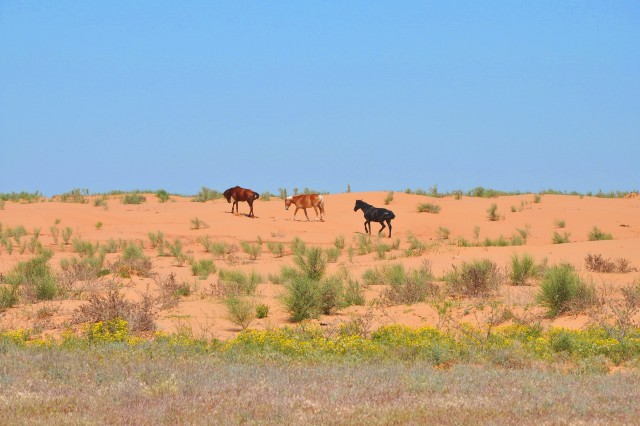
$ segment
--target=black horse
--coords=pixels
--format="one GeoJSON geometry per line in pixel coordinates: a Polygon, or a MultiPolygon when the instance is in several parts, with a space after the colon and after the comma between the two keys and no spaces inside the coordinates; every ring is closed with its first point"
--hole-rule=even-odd
{"type": "Polygon", "coordinates": [[[355,212],[360,208],[363,212],[366,220],[364,224],[365,228],[365,232],[371,233],[371,226],[370,221],[379,222],[382,226],[379,233],[383,231],[386,228],[385,221],[389,228],[389,239],[391,236],[391,232],[392,228],[391,224],[391,220],[395,218],[395,214],[390,210],[383,208],[377,208],[361,200],[357,200],[354,209],[355,212]]]}

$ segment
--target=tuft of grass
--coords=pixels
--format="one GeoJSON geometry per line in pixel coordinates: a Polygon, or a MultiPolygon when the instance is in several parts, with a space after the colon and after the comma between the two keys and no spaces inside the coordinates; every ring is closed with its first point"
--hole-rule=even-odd
{"type": "Polygon", "coordinates": [[[428,213],[437,214],[440,212],[441,208],[440,206],[432,203],[422,203],[418,205],[417,210],[417,211],[421,213],[425,212],[428,213]]]}
{"type": "Polygon", "coordinates": [[[126,194],[122,197],[121,202],[124,204],[141,204],[145,202],[146,202],[146,197],[143,195],[139,193],[132,193],[130,194],[126,194]]]}
{"type": "Polygon", "coordinates": [[[540,277],[541,272],[541,267],[535,263],[534,259],[530,254],[524,253],[521,256],[515,253],[511,257],[510,262],[510,266],[508,274],[509,282],[513,285],[528,285],[530,280],[540,277]]]}
{"type": "Polygon", "coordinates": [[[222,197],[222,193],[216,190],[211,189],[203,186],[200,191],[192,200],[194,202],[201,202],[214,201],[222,197]]]}
{"type": "Polygon", "coordinates": [[[423,242],[419,240],[413,235],[407,235],[407,239],[409,246],[405,251],[405,256],[420,256],[428,250],[428,245],[423,242]]]}
{"type": "Polygon", "coordinates": [[[227,309],[227,318],[234,324],[239,326],[243,330],[247,328],[256,317],[256,308],[253,302],[249,298],[236,295],[231,295],[224,300],[224,303],[227,309]]]}
{"type": "Polygon", "coordinates": [[[466,296],[477,297],[487,296],[496,292],[501,282],[502,278],[499,269],[495,263],[487,259],[475,260],[471,262],[464,262],[458,266],[453,265],[453,270],[445,276],[445,280],[449,285],[452,292],[466,296]]]}
{"type": "Polygon", "coordinates": [[[384,201],[385,205],[389,205],[393,200],[394,196],[394,192],[392,191],[390,191],[387,195],[384,201]]]}
{"type": "Polygon", "coordinates": [[[500,216],[497,211],[497,204],[493,202],[487,210],[488,218],[491,221],[496,221],[500,220],[500,216]]]}
{"type": "Polygon", "coordinates": [[[274,256],[279,258],[284,256],[285,250],[285,248],[284,243],[280,242],[274,242],[270,241],[268,242],[267,243],[267,248],[274,256]]]}
{"type": "Polygon", "coordinates": [[[606,259],[600,254],[593,254],[589,253],[585,258],[585,263],[587,271],[602,273],[626,273],[636,271],[637,269],[631,266],[631,262],[627,259],[621,258],[616,259],[616,261],[612,261],[608,258],[606,259]]]}
{"type": "Polygon", "coordinates": [[[158,189],[155,194],[158,199],[160,203],[164,203],[170,200],[170,197],[167,191],[163,189],[158,189]]]}
{"type": "Polygon", "coordinates": [[[612,240],[613,238],[612,234],[603,232],[597,227],[595,225],[592,230],[588,235],[589,242],[590,241],[612,240]]]}
{"type": "Polygon", "coordinates": [[[207,279],[209,275],[216,272],[216,267],[212,259],[202,259],[201,260],[195,261],[191,263],[191,270],[193,276],[197,276],[201,280],[207,279]]]}
{"type": "Polygon", "coordinates": [[[221,269],[219,272],[218,281],[213,288],[214,294],[224,298],[231,296],[252,295],[255,293],[257,286],[262,280],[262,276],[254,271],[250,273],[246,273],[240,270],[231,270],[221,269]]]}
{"type": "Polygon", "coordinates": [[[570,233],[565,232],[565,233],[561,235],[557,232],[554,232],[552,239],[552,243],[554,244],[558,244],[569,243],[569,239],[570,233]]]}
{"type": "Polygon", "coordinates": [[[125,246],[122,254],[114,263],[110,265],[109,269],[113,271],[123,278],[129,278],[135,275],[143,277],[147,277],[151,275],[152,265],[151,260],[144,255],[142,249],[136,243],[130,243],[125,246]]]}
{"type": "Polygon", "coordinates": [[[269,310],[270,309],[268,305],[264,304],[258,304],[255,309],[256,313],[256,318],[261,319],[265,318],[268,316],[269,310]]]}
{"type": "Polygon", "coordinates": [[[448,240],[450,235],[450,231],[448,228],[444,227],[439,227],[437,231],[438,237],[440,239],[444,240],[448,240]]]}
{"type": "Polygon", "coordinates": [[[554,226],[557,228],[564,228],[566,227],[566,223],[565,220],[561,219],[556,219],[554,222],[554,226]]]}
{"type": "Polygon", "coordinates": [[[312,280],[319,280],[324,276],[326,269],[326,259],[323,250],[317,247],[312,247],[307,249],[304,255],[296,255],[294,258],[295,263],[301,271],[302,275],[312,280]]]}
{"type": "Polygon", "coordinates": [[[298,237],[294,237],[291,242],[290,245],[293,254],[297,256],[300,255],[304,255],[304,254],[306,250],[306,243],[298,237]]]}
{"type": "Polygon", "coordinates": [[[594,303],[596,298],[594,287],[583,282],[578,275],[572,266],[568,264],[560,264],[552,267],[546,272],[542,279],[539,292],[537,296],[537,301],[542,305],[548,309],[547,314],[552,318],[569,311],[579,311],[585,307],[594,303]]]}
{"type": "Polygon", "coordinates": [[[62,231],[61,235],[63,240],[64,245],[68,245],[73,231],[71,227],[65,227],[62,231]]]}
{"type": "Polygon", "coordinates": [[[246,241],[242,241],[241,243],[241,247],[244,252],[249,255],[250,259],[255,261],[261,255],[262,251],[262,246],[261,241],[255,244],[250,243],[246,241]]]}
{"type": "Polygon", "coordinates": [[[191,220],[191,229],[193,230],[197,230],[205,228],[208,228],[208,226],[205,222],[201,220],[197,217],[196,217],[192,219],[191,220]]]}
{"type": "Polygon", "coordinates": [[[44,252],[27,261],[21,262],[10,271],[5,278],[5,282],[16,289],[20,288],[28,300],[51,300],[60,292],[56,276],[48,263],[52,255],[52,252],[44,252]]]}
{"type": "Polygon", "coordinates": [[[341,235],[337,237],[336,237],[334,241],[334,245],[337,249],[341,250],[344,249],[345,245],[345,237],[341,235]]]}

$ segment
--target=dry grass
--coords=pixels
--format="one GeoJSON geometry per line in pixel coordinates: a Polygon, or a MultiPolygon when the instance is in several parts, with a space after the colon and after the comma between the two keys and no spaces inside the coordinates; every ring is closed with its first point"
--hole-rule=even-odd
{"type": "Polygon", "coordinates": [[[116,345],[98,347],[91,351],[43,350],[15,350],[7,347],[2,354],[2,384],[0,391],[0,423],[5,424],[240,424],[408,424],[634,424],[640,414],[640,408],[636,402],[640,396],[640,374],[636,371],[621,374],[601,375],[568,374],[548,369],[510,369],[457,365],[449,370],[437,369],[422,363],[313,364],[307,363],[289,365],[283,362],[256,363],[249,360],[231,360],[194,353],[184,354],[174,348],[130,348],[125,350],[116,345]]]}

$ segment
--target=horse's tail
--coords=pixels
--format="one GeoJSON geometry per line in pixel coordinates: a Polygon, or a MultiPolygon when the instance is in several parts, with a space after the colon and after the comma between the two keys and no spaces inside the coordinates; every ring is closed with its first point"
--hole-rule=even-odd
{"type": "Polygon", "coordinates": [[[254,191],[253,194],[253,198],[254,200],[259,198],[260,194],[254,191]]]}
{"type": "Polygon", "coordinates": [[[389,210],[387,214],[388,215],[384,215],[390,220],[395,219],[395,214],[391,211],[389,210]]]}
{"type": "Polygon", "coordinates": [[[324,199],[323,195],[320,195],[319,198],[319,206],[322,212],[325,213],[325,206],[324,199]]]}

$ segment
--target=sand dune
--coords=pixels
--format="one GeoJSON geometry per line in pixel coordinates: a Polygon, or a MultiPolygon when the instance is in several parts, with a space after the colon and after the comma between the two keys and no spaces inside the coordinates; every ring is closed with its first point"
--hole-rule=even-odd
{"type": "MultiPolygon", "coordinates": [[[[55,245],[50,229],[58,221],[57,228],[71,227],[74,238],[104,243],[111,239],[138,240],[143,242],[146,254],[152,258],[154,272],[163,277],[175,272],[177,280],[189,282],[195,291],[173,308],[159,312],[157,324],[159,330],[171,332],[186,327],[196,334],[222,338],[235,335],[240,329],[227,319],[225,306],[206,292],[218,275],[201,280],[193,276],[188,265],[179,266],[173,257],[158,257],[149,240],[149,232],[161,231],[168,241],[182,240],[184,252],[189,253],[196,259],[212,258],[197,240],[203,237],[239,245],[243,241],[283,242],[286,247],[285,257],[277,258],[264,247],[259,258],[253,262],[241,249],[229,260],[214,258],[217,268],[255,270],[264,276],[264,282],[259,285],[257,300],[270,306],[269,317],[252,322],[252,328],[263,328],[290,324],[288,315],[279,299],[283,287],[269,283],[266,277],[293,263],[289,244],[296,236],[310,246],[332,247],[336,238],[344,237],[346,246],[337,262],[329,265],[329,273],[345,265],[354,279],[360,280],[363,272],[379,264],[398,262],[414,269],[428,260],[435,276],[442,276],[455,265],[475,259],[490,259],[504,269],[513,253],[529,253],[539,261],[546,259],[549,264],[568,262],[575,266],[585,278],[600,286],[619,286],[634,282],[640,276],[638,272],[622,274],[598,274],[585,271],[584,259],[587,254],[596,253],[610,259],[624,258],[640,268],[640,199],[631,197],[611,199],[562,195],[541,195],[538,202],[532,194],[492,198],[454,197],[434,198],[397,192],[388,206],[384,204],[387,192],[332,194],[325,196],[326,213],[324,222],[314,221],[315,212],[308,210],[311,221],[306,221],[301,211],[293,221],[293,209],[285,212],[283,200],[275,197],[268,201],[260,199],[254,204],[256,218],[247,218],[248,204],[240,203],[240,215],[230,214],[231,206],[223,199],[205,203],[192,202],[189,198],[174,197],[161,204],[153,194],[148,195],[145,203],[137,205],[122,204],[118,197],[110,197],[107,208],[54,201],[26,204],[7,202],[0,212],[0,221],[4,228],[22,225],[30,234],[35,227],[41,230],[40,241],[55,252],[50,264],[58,270],[60,259],[76,256],[70,245],[55,245]],[[352,211],[357,198],[395,212],[392,238],[381,237],[383,242],[400,241],[399,249],[388,253],[385,260],[378,259],[376,253],[349,257],[348,250],[364,232],[363,213],[352,211]],[[463,247],[458,243],[461,238],[470,243],[518,235],[518,229],[530,231],[526,245],[502,247],[463,247]],[[428,251],[419,256],[404,256],[410,235],[429,245],[428,251]],[[589,241],[588,235],[594,226],[614,236],[607,241],[589,241]],[[440,207],[440,213],[418,213],[417,205],[428,202],[440,207]],[[569,244],[552,244],[553,233],[568,234],[569,244]],[[490,222],[487,211],[495,202],[500,220],[490,222]],[[209,226],[192,230],[192,221],[195,217],[209,226]],[[447,228],[449,237],[444,240],[441,228],[447,228]],[[557,226],[561,220],[566,224],[562,229],[557,226]]],[[[424,303],[407,306],[382,307],[374,302],[381,290],[379,286],[367,288],[367,306],[346,308],[335,315],[321,317],[318,322],[331,326],[366,314],[372,327],[391,322],[413,325],[436,324],[439,316],[432,304],[424,303]]],[[[56,333],[64,328],[74,309],[88,296],[82,293],[77,300],[57,300],[32,304],[19,304],[0,314],[0,328],[37,327],[46,332],[56,333]],[[46,305],[52,314],[43,319],[37,310],[46,305]]],[[[518,311],[527,308],[540,314],[541,308],[534,306],[537,286],[515,287],[504,284],[496,298],[518,311]]],[[[477,300],[459,300],[453,310],[458,319],[472,322],[483,321],[486,310],[476,309],[477,300]]],[[[135,298],[148,287],[154,292],[154,279],[135,277],[131,279],[117,279],[128,296],[135,298]]],[[[4,247],[0,247],[0,273],[7,274],[17,263],[34,256],[27,250],[21,255],[17,246],[10,255],[4,247]]],[[[589,320],[585,315],[560,317],[552,322],[540,316],[540,322],[578,328],[589,320]]],[[[119,254],[109,254],[107,260],[114,260],[119,254]]],[[[374,223],[372,227],[374,235],[380,226],[374,223]]],[[[107,275],[101,282],[115,278],[107,275]]]]}

